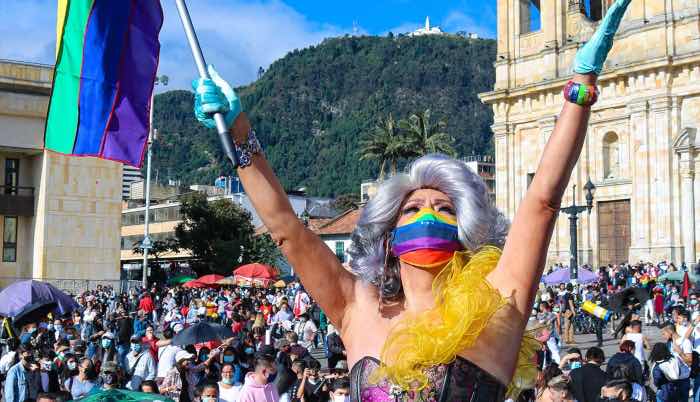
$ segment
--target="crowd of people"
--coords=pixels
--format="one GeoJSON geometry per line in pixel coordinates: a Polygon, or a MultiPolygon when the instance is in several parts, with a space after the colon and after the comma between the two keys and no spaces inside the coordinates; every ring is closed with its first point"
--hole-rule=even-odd
{"type": "Polygon", "coordinates": [[[540,287],[531,319],[531,326],[538,328],[537,337],[542,343],[542,349],[538,356],[539,381],[529,398],[539,401],[576,401],[583,402],[604,400],[673,402],[693,400],[700,402],[700,307],[697,294],[691,284],[684,289],[683,283],[659,280],[662,275],[687,268],[661,262],[657,264],[648,263],[612,265],[599,268],[596,282],[576,286],[571,283],[540,287]],[[588,329],[596,334],[597,346],[589,347],[585,352],[578,348],[573,334],[588,329]],[[607,359],[602,348],[606,331],[617,343],[617,352],[607,359]],[[651,325],[660,328],[662,342],[653,343],[648,335],[651,325]],[[588,301],[602,308],[596,313],[583,311],[582,304],[588,301]],[[580,325],[584,320],[589,326],[580,325]]]}
{"type": "Polygon", "coordinates": [[[99,287],[75,296],[80,308],[67,317],[48,317],[40,322],[25,324],[16,336],[5,340],[5,349],[0,361],[0,376],[4,382],[3,397],[6,402],[40,401],[45,402],[78,399],[102,390],[117,389],[164,395],[176,401],[262,402],[266,401],[349,402],[348,370],[344,347],[339,335],[316,304],[297,282],[284,289],[261,289],[232,287],[204,289],[156,286],[150,289],[134,289],[120,294],[110,287],[99,287]],[[181,345],[172,344],[177,333],[199,322],[217,323],[230,328],[234,336],[224,339],[181,345]]]}
{"type": "MultiPolygon", "coordinates": [[[[64,317],[50,316],[41,322],[26,324],[16,336],[5,340],[5,352],[0,359],[0,378],[4,379],[3,396],[6,402],[37,400],[43,402],[79,399],[101,390],[118,389],[163,395],[177,401],[265,402],[270,401],[338,402],[351,400],[348,367],[342,340],[321,309],[297,281],[282,289],[261,289],[230,286],[205,289],[158,286],[121,293],[102,286],[74,297],[81,308],[64,317]],[[173,338],[187,327],[205,321],[229,327],[235,336],[223,340],[180,345],[173,344],[173,338]]],[[[596,401],[600,400],[671,401],[700,400],[700,304],[692,290],[684,297],[680,283],[658,283],[657,278],[675,267],[661,263],[601,267],[597,282],[583,285],[563,284],[540,287],[530,322],[542,346],[537,363],[540,377],[535,388],[520,395],[521,401],[596,401]],[[610,312],[608,321],[583,312],[580,305],[588,300],[606,309],[628,288],[638,288],[648,297],[632,296],[622,300],[622,307],[610,312]],[[598,346],[582,352],[575,343],[576,320],[587,319],[598,338],[598,346]],[[619,352],[606,359],[601,347],[606,332],[619,341],[619,352]],[[665,342],[652,344],[644,330],[652,325],[660,327],[665,342]]]]}

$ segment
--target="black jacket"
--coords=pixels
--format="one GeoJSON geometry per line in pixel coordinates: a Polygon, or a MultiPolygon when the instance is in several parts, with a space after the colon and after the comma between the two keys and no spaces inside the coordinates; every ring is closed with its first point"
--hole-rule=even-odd
{"type": "Polygon", "coordinates": [[[633,377],[631,380],[640,384],[644,384],[643,372],[643,368],[640,362],[635,358],[633,354],[624,352],[618,352],[609,359],[606,371],[608,376],[612,378],[616,367],[623,366],[623,365],[628,366],[630,372],[633,377]]]}
{"type": "Polygon", "coordinates": [[[572,391],[575,398],[578,402],[597,402],[599,399],[602,386],[604,386],[608,378],[606,374],[597,364],[587,363],[581,367],[573,370],[570,373],[572,391]]]}

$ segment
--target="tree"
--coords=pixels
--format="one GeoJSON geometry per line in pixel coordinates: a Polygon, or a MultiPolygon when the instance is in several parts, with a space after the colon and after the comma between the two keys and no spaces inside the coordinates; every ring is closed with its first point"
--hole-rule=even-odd
{"type": "Polygon", "coordinates": [[[422,112],[415,113],[411,115],[406,119],[400,121],[399,126],[410,143],[410,148],[412,152],[412,157],[419,157],[431,153],[442,153],[453,157],[457,154],[454,148],[455,139],[445,132],[447,127],[446,120],[442,119],[433,124],[431,121],[431,110],[427,109],[422,112]]]}
{"type": "Polygon", "coordinates": [[[204,194],[194,193],[183,197],[180,209],[184,220],[176,226],[175,231],[178,248],[190,250],[196,259],[194,267],[199,274],[211,272],[228,275],[235,266],[252,262],[260,262],[255,259],[273,254],[274,243],[256,240],[250,213],[226,199],[209,202],[204,194]]]}
{"type": "Polygon", "coordinates": [[[340,213],[344,212],[353,208],[356,208],[358,203],[360,202],[358,193],[348,193],[340,195],[333,200],[331,204],[331,207],[340,213]]]}
{"type": "MultiPolygon", "coordinates": [[[[149,282],[159,282],[165,280],[165,274],[160,268],[160,261],[163,254],[170,252],[178,252],[177,241],[173,238],[169,238],[164,240],[154,240],[151,247],[149,250],[149,256],[148,265],[150,269],[148,274],[149,282]]],[[[133,245],[132,251],[134,254],[143,255],[144,250],[140,242],[133,245]]]]}
{"type": "Polygon", "coordinates": [[[250,249],[246,257],[249,262],[256,262],[272,266],[278,265],[278,261],[284,257],[274,242],[269,234],[265,233],[254,237],[250,246],[250,249]]]}
{"type": "Polygon", "coordinates": [[[411,155],[410,145],[402,135],[398,125],[390,113],[387,118],[380,119],[379,123],[370,135],[360,143],[360,160],[374,160],[378,161],[380,165],[379,180],[384,179],[386,164],[389,163],[392,174],[396,174],[398,161],[411,155]]]}

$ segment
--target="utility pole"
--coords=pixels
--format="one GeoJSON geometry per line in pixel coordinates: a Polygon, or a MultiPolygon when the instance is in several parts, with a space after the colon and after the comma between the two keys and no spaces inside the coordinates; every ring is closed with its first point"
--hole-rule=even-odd
{"type": "MultiPolygon", "coordinates": [[[[145,289],[148,284],[148,254],[153,245],[152,241],[149,235],[150,211],[150,196],[151,174],[152,146],[154,140],[155,142],[157,135],[157,129],[153,128],[154,105],[154,91],[152,92],[149,119],[149,135],[147,143],[147,163],[146,170],[145,193],[145,208],[144,231],[144,238],[142,242],[143,255],[142,274],[142,285],[145,289]]],[[[169,80],[168,76],[164,75],[155,78],[155,85],[161,84],[166,86],[169,80]]]]}

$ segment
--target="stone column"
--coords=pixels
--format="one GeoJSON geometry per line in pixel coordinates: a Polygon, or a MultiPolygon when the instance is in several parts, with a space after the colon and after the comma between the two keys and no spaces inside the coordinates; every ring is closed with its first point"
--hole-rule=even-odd
{"type": "Polygon", "coordinates": [[[651,243],[650,210],[651,197],[650,186],[649,123],[648,125],[649,106],[647,100],[627,105],[630,121],[630,143],[632,147],[630,154],[635,156],[631,162],[632,193],[630,205],[631,219],[631,247],[629,257],[630,261],[649,260],[651,243]]]}
{"type": "Polygon", "coordinates": [[[498,123],[491,126],[494,133],[496,182],[496,207],[510,218],[513,218],[509,210],[510,200],[511,195],[509,189],[510,186],[509,181],[513,179],[509,177],[510,162],[510,158],[507,139],[508,127],[507,123],[498,123]]]}
{"type": "MultiPolygon", "coordinates": [[[[690,168],[684,166],[684,162],[682,160],[681,165],[682,195],[681,193],[682,203],[683,237],[684,257],[684,261],[690,266],[695,263],[695,239],[694,190],[694,172],[692,169],[692,162],[689,164],[690,168]]],[[[682,158],[688,158],[689,153],[683,153],[682,158]]]]}
{"type": "Polygon", "coordinates": [[[695,128],[687,127],[679,134],[673,144],[673,148],[675,152],[679,157],[679,171],[681,179],[681,222],[682,232],[683,260],[690,266],[696,262],[695,231],[696,233],[694,207],[695,209],[694,188],[695,184],[694,180],[695,172],[696,134],[697,130],[695,128]]]}

